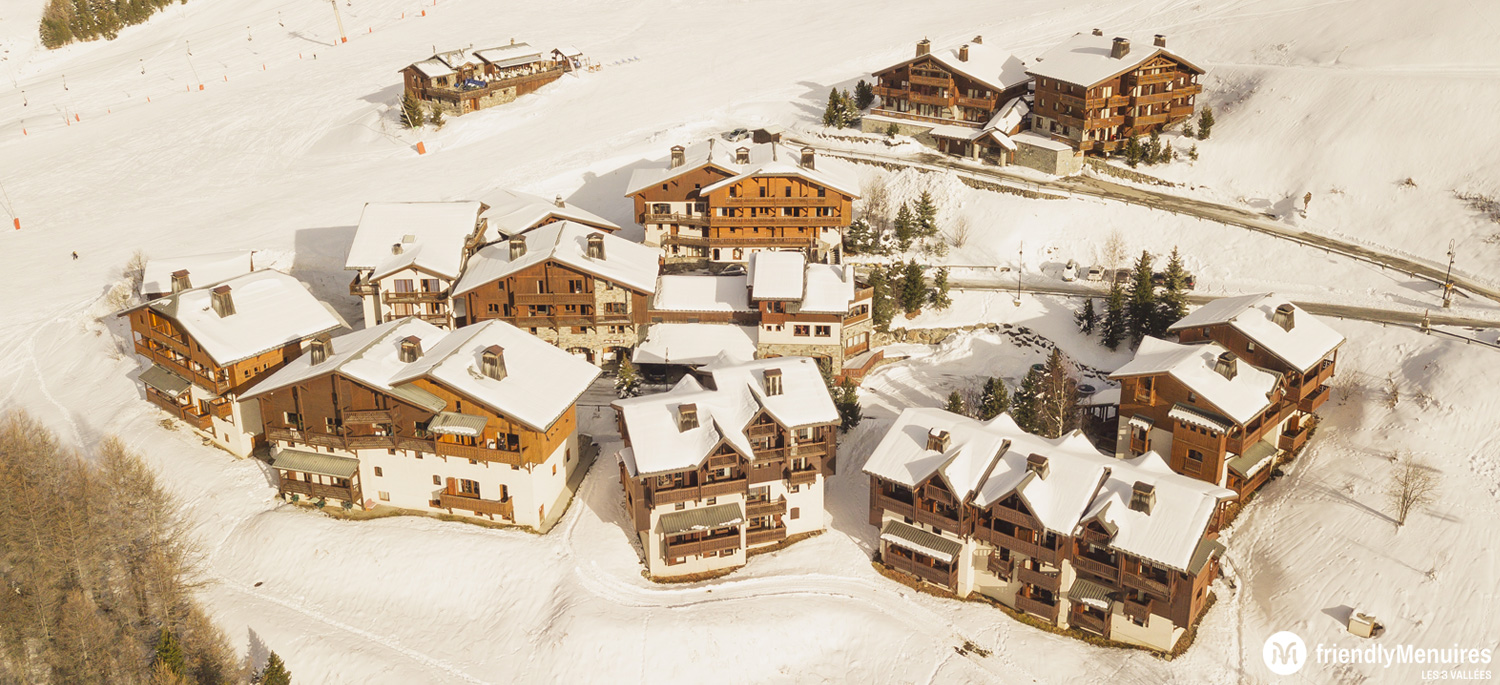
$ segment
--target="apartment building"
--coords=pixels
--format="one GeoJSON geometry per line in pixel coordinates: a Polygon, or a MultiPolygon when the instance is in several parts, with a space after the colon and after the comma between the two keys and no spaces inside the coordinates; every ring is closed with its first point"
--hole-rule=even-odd
{"type": "Polygon", "coordinates": [[[357,273],[350,286],[350,294],[362,299],[365,326],[371,327],[387,321],[413,316],[443,328],[453,328],[454,319],[449,300],[450,289],[462,274],[468,255],[486,240],[487,223],[482,215],[488,208],[478,201],[443,202],[367,203],[364,208],[346,259],[345,269],[357,273]]]}

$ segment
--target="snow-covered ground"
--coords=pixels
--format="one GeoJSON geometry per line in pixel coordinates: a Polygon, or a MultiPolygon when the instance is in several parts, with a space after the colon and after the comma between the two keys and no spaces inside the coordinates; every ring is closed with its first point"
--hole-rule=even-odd
{"type": "MultiPolygon", "coordinates": [[[[1303,0],[875,1],[694,3],[677,0],[498,5],[477,0],[349,0],[339,6],[351,40],[340,46],[328,5],[274,0],[190,0],[109,41],[42,52],[34,39],[43,0],[0,0],[0,73],[14,85],[0,93],[0,185],[23,229],[0,231],[12,304],[0,318],[0,406],[27,408],[72,441],[117,434],[145,453],[184,502],[207,553],[209,610],[242,646],[261,639],[305,682],[774,681],[971,682],[1272,682],[1259,657],[1266,636],[1292,629],[1309,641],[1356,645],[1338,626],[1349,606],[1377,614],[1394,645],[1494,647],[1500,483],[1500,357],[1492,350],[1365,323],[1335,323],[1349,338],[1339,362],[1351,384],[1289,476],[1269,485],[1229,535],[1233,574],[1187,655],[1169,663],[1140,652],[1102,649],[1028,628],[985,606],[934,599],[885,580],[871,570],[863,459],[899,406],[940,403],[947,391],[981,374],[1018,378],[1042,354],[987,332],[966,335],[874,374],[865,386],[868,421],[845,439],[828,498],[830,531],[706,584],[658,587],[642,579],[611,462],[602,459],[562,524],[546,537],[421,519],[342,522],[277,503],[266,470],[163,427],[133,381],[138,369],[100,300],[133,250],[164,256],[254,248],[357,321],[342,259],[365,201],[473,199],[496,185],[565,198],[638,234],[622,191],[631,171],[669,148],[737,125],[812,123],[832,85],[843,87],[908,54],[922,34],[940,43],[978,35],[1027,57],[1077,30],[1160,33],[1211,70],[1204,99],[1218,109],[1218,124],[1199,161],[1146,170],[1197,187],[1184,191],[1288,215],[1289,222],[1441,263],[1453,239],[1462,269],[1485,276],[1500,259],[1500,225],[1477,216],[1452,191],[1500,195],[1491,114],[1500,107],[1500,6],[1472,0],[1328,2],[1303,0]],[[441,48],[509,41],[578,45],[603,69],[562,80],[513,104],[452,120],[441,132],[405,133],[394,124],[400,68],[441,48]],[[1396,450],[1422,454],[1442,472],[1442,499],[1396,532],[1378,495],[1396,450]],[[1388,373],[1403,391],[1394,410],[1380,402],[1388,373]],[[987,659],[954,651],[965,639],[995,651],[987,659]],[[1291,211],[1306,191],[1315,193],[1306,220],[1291,211]]],[[[1436,299],[1423,285],[1240,229],[1094,200],[1032,201],[895,175],[903,193],[931,186],[947,206],[970,215],[974,234],[950,264],[1010,264],[1024,243],[1028,272],[1067,260],[1098,262],[1104,238],[1117,226],[1133,251],[1182,248],[1206,292],[1284,291],[1300,298],[1421,308],[1436,299]]],[[[1125,360],[1072,333],[1066,301],[963,293],[951,312],[923,314],[928,325],[1008,321],[1045,334],[1086,364],[1110,370],[1125,360]]],[[[1419,669],[1312,665],[1290,681],[1414,681],[1419,669]]],[[[609,410],[583,410],[586,429],[608,437],[609,410]]]]}

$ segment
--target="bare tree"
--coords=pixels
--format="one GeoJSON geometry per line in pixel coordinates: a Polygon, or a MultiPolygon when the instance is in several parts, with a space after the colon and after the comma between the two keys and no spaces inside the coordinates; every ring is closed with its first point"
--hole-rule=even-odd
{"type": "Polygon", "coordinates": [[[1384,397],[1383,402],[1386,407],[1393,410],[1399,403],[1401,395],[1400,389],[1392,374],[1388,374],[1384,386],[1384,397]]]}
{"type": "Polygon", "coordinates": [[[1396,458],[1391,478],[1386,491],[1390,504],[1396,513],[1396,524],[1398,528],[1405,524],[1411,512],[1434,502],[1438,484],[1433,470],[1419,459],[1414,457],[1409,453],[1403,453],[1396,458]]]}
{"type": "Polygon", "coordinates": [[[891,226],[891,200],[890,193],[884,174],[876,174],[863,184],[862,193],[862,216],[873,226],[881,232],[889,230],[891,226]]]}
{"type": "Polygon", "coordinates": [[[1079,426],[1080,400],[1072,362],[1055,347],[1046,363],[1037,400],[1038,433],[1044,437],[1055,438],[1068,434],[1079,426]]]}
{"type": "Polygon", "coordinates": [[[1108,269],[1112,272],[1126,262],[1128,255],[1126,244],[1122,232],[1116,227],[1110,230],[1103,246],[1103,260],[1108,269]]]}
{"type": "Polygon", "coordinates": [[[971,228],[967,215],[960,214],[956,220],[954,221],[948,234],[948,244],[956,248],[962,248],[967,242],[970,236],[971,228]]]}

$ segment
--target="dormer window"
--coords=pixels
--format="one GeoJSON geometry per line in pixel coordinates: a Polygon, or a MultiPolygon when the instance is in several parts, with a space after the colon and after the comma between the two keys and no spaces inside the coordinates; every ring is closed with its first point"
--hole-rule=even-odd
{"type": "Polygon", "coordinates": [[[1032,454],[1027,457],[1027,470],[1036,474],[1038,478],[1045,479],[1048,475],[1050,471],[1049,463],[1047,457],[1037,454],[1032,454]]]}
{"type": "Polygon", "coordinates": [[[496,380],[503,380],[507,375],[503,354],[503,348],[497,345],[490,345],[481,354],[481,372],[484,376],[496,380]]]}
{"type": "Polygon", "coordinates": [[[696,404],[689,403],[678,406],[678,422],[679,432],[685,432],[697,428],[699,425],[696,404]]]}
{"type": "Polygon", "coordinates": [[[783,393],[782,372],[780,369],[769,369],[764,372],[765,392],[767,396],[778,396],[783,393]]]}
{"type": "Polygon", "coordinates": [[[323,334],[311,341],[309,347],[310,361],[312,365],[317,365],[326,361],[328,357],[333,355],[333,346],[331,341],[331,337],[327,334],[323,334]]]}
{"type": "Polygon", "coordinates": [[[415,336],[409,336],[400,341],[399,358],[402,363],[411,363],[416,361],[421,357],[423,352],[420,339],[415,336]]]}
{"type": "Polygon", "coordinates": [[[938,429],[934,428],[929,431],[927,438],[926,449],[932,451],[942,453],[947,451],[951,441],[951,437],[948,431],[938,429]]]}
{"type": "Polygon", "coordinates": [[[1154,486],[1144,482],[1138,481],[1133,485],[1131,498],[1129,506],[1131,510],[1136,511],[1150,515],[1154,507],[1156,498],[1155,497],[1154,486]]]}
{"type": "Polygon", "coordinates": [[[212,296],[211,305],[213,310],[219,317],[223,318],[235,314],[235,310],[230,286],[226,285],[222,285],[213,289],[211,294],[212,296]]]}

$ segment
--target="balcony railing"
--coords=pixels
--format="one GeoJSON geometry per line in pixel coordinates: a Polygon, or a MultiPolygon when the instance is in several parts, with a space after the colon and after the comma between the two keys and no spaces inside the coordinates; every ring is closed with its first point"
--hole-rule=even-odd
{"type": "Polygon", "coordinates": [[[1311,430],[1311,426],[1307,424],[1303,424],[1296,430],[1285,432],[1280,436],[1278,443],[1279,449],[1288,452],[1294,451],[1302,446],[1306,442],[1311,430]]]}
{"type": "Polygon", "coordinates": [[[1017,595],[1015,599],[1017,610],[1039,616],[1055,624],[1058,616],[1058,609],[1057,605],[1028,597],[1017,595]]]}
{"type": "Polygon", "coordinates": [[[719,204],[726,206],[767,206],[771,207],[790,206],[798,207],[832,205],[837,204],[838,196],[821,197],[751,196],[726,198],[719,204]]]}
{"type": "Polygon", "coordinates": [[[357,297],[372,296],[378,293],[378,287],[365,281],[363,275],[358,275],[351,281],[349,291],[351,295],[357,297]]]}
{"type": "Polygon", "coordinates": [[[1022,566],[1017,568],[1016,575],[1017,580],[1055,593],[1060,591],[1060,578],[1058,572],[1049,573],[1035,570],[1022,566]]]}
{"type": "Polygon", "coordinates": [[[953,99],[955,103],[959,106],[983,109],[992,109],[996,106],[993,98],[973,98],[960,96],[953,99]]]}
{"type": "Polygon", "coordinates": [[[1001,505],[997,505],[989,508],[994,518],[1031,529],[1035,529],[1038,523],[1033,517],[1018,510],[1001,505]]]}
{"type": "Polygon", "coordinates": [[[521,452],[436,441],[435,446],[435,453],[441,457],[455,457],[484,462],[499,463],[517,466],[524,464],[524,458],[521,452]]]}
{"type": "Polygon", "coordinates": [[[787,530],[785,526],[779,526],[772,528],[768,528],[747,530],[746,537],[746,541],[747,545],[757,545],[778,542],[786,539],[787,535],[787,530]]]}
{"type": "Polygon", "coordinates": [[[950,588],[954,586],[951,570],[947,571],[922,563],[913,558],[895,554],[885,554],[882,558],[883,563],[898,571],[906,573],[928,582],[945,587],[950,588]]]}
{"type": "Polygon", "coordinates": [[[909,78],[909,83],[919,85],[924,85],[944,87],[952,85],[952,77],[942,77],[928,76],[912,73],[909,78]]]}
{"type": "Polygon", "coordinates": [[[593,293],[585,292],[578,293],[518,293],[513,295],[514,302],[517,306],[586,304],[591,306],[595,301],[593,293]]]}
{"type": "Polygon", "coordinates": [[[1126,587],[1151,593],[1164,598],[1169,597],[1167,584],[1150,577],[1126,572],[1121,579],[1121,584],[1126,587]]]}
{"type": "Polygon", "coordinates": [[[842,225],[843,221],[839,216],[806,216],[790,217],[777,215],[773,216],[766,216],[729,217],[714,216],[710,218],[710,226],[761,227],[774,227],[778,226],[795,227],[836,227],[842,225]]]}
{"type": "Polygon", "coordinates": [[[679,558],[696,555],[727,550],[735,550],[740,548],[740,535],[737,530],[732,533],[719,535],[702,539],[682,542],[673,542],[669,540],[663,545],[665,558],[679,558]]]}
{"type": "Polygon", "coordinates": [[[353,487],[345,487],[315,483],[298,480],[282,478],[278,486],[279,492],[283,494],[295,494],[310,499],[324,498],[352,502],[358,502],[359,498],[353,487]]]}
{"type": "Polygon", "coordinates": [[[785,514],[787,510],[787,504],[785,498],[783,497],[772,500],[766,500],[750,501],[746,503],[746,515],[749,517],[772,516],[785,514]]]}
{"type": "Polygon", "coordinates": [[[345,436],[344,440],[348,450],[375,449],[390,449],[395,447],[395,440],[394,436],[385,436],[370,435],[366,436],[345,436]]]}
{"type": "Polygon", "coordinates": [[[749,427],[746,431],[747,435],[751,438],[773,437],[779,434],[780,430],[776,424],[771,423],[765,424],[755,424],[749,427]]]}
{"type": "Polygon", "coordinates": [[[707,226],[710,218],[706,215],[696,214],[691,215],[678,213],[643,213],[640,220],[641,224],[671,224],[701,226],[707,226]]]}
{"type": "Polygon", "coordinates": [[[514,521],[513,500],[508,498],[501,500],[488,500],[440,491],[438,494],[439,506],[452,512],[453,508],[484,515],[495,516],[514,521]]]}
{"type": "Polygon", "coordinates": [[[918,507],[915,511],[914,520],[922,524],[937,526],[941,529],[956,533],[959,533],[959,521],[955,518],[951,518],[939,513],[918,507]]]}
{"type": "Polygon", "coordinates": [[[1319,388],[1300,401],[1297,408],[1304,412],[1316,412],[1327,400],[1330,394],[1330,389],[1326,386],[1319,386],[1319,388]]]}
{"type": "Polygon", "coordinates": [[[152,402],[195,428],[202,430],[207,430],[211,424],[211,420],[208,414],[197,414],[196,405],[180,405],[148,389],[146,396],[152,402]]]}
{"type": "Polygon", "coordinates": [[[810,466],[808,468],[796,470],[787,470],[786,477],[790,485],[803,485],[815,483],[819,471],[817,468],[810,466]]]}
{"type": "Polygon", "coordinates": [[[748,487],[746,478],[742,476],[737,478],[675,488],[653,490],[651,497],[652,506],[660,506],[724,495],[742,493],[746,492],[748,487]]]}
{"type": "Polygon", "coordinates": [[[392,411],[385,409],[356,410],[346,409],[342,412],[343,421],[347,424],[384,424],[393,423],[392,411]]]}
{"type": "Polygon", "coordinates": [[[170,370],[200,386],[217,394],[227,393],[231,386],[229,382],[217,380],[206,374],[195,370],[188,365],[169,356],[162,350],[154,349],[140,342],[135,342],[135,349],[138,354],[170,370]]]}
{"type": "Polygon", "coordinates": [[[1148,619],[1150,614],[1154,612],[1155,607],[1154,600],[1148,599],[1144,602],[1138,602],[1127,597],[1122,600],[1123,612],[1128,616],[1138,621],[1144,622],[1148,619]]]}
{"type": "Polygon", "coordinates": [[[1015,561],[1012,559],[1002,559],[1001,555],[992,553],[988,559],[986,567],[989,571],[1001,579],[1008,581],[1012,578],[1015,561]]]}
{"type": "Polygon", "coordinates": [[[1078,628],[1103,636],[1107,636],[1107,624],[1105,619],[1086,612],[1069,612],[1069,622],[1071,626],[1078,628]]]}
{"type": "Polygon", "coordinates": [[[560,77],[564,69],[560,64],[558,66],[541,69],[533,73],[488,81],[484,87],[465,90],[441,86],[429,86],[425,89],[429,98],[456,101],[484,97],[489,95],[498,90],[540,80],[548,80],[560,77]]]}
{"type": "Polygon", "coordinates": [[[1002,547],[1012,551],[1055,566],[1060,564],[1063,554],[1061,549],[1047,547],[1006,534],[988,527],[981,526],[976,528],[975,537],[998,547],[1002,547]]]}
{"type": "Polygon", "coordinates": [[[447,296],[444,292],[413,291],[403,292],[399,290],[383,293],[382,298],[386,303],[439,303],[445,301],[447,296]]]}
{"type": "Polygon", "coordinates": [[[1111,582],[1119,581],[1120,571],[1118,566],[1102,562],[1083,555],[1078,555],[1071,558],[1073,566],[1077,569],[1106,579],[1111,582]]]}

